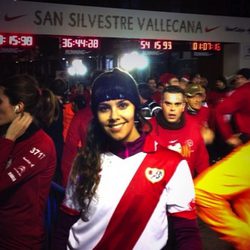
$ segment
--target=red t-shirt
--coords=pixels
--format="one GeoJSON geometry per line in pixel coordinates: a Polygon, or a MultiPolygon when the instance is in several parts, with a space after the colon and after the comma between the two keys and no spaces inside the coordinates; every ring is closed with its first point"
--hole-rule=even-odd
{"type": "Polygon", "coordinates": [[[186,117],[185,124],[182,128],[173,130],[164,128],[158,124],[156,118],[152,118],[150,121],[153,128],[150,134],[151,134],[158,144],[180,153],[187,161],[189,165],[191,173],[193,177],[200,173],[204,170],[209,166],[209,156],[202,137],[201,138],[200,128],[197,123],[193,120],[186,117]]]}

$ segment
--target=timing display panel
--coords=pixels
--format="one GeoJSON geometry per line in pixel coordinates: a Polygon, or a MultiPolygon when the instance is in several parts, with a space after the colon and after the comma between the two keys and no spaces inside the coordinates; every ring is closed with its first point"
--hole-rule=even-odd
{"type": "Polygon", "coordinates": [[[169,40],[156,40],[144,39],[139,41],[141,51],[142,50],[172,50],[173,48],[173,42],[169,40]]]}
{"type": "Polygon", "coordinates": [[[34,36],[30,35],[22,34],[1,34],[0,32],[0,48],[1,46],[14,47],[33,47],[34,45],[34,36]]]}
{"type": "Polygon", "coordinates": [[[222,51],[222,44],[219,42],[207,42],[195,41],[183,41],[163,40],[145,39],[141,39],[140,41],[139,39],[139,49],[144,50],[156,50],[169,51],[173,50],[178,51],[203,51],[218,52],[222,51]]]}
{"type": "Polygon", "coordinates": [[[100,49],[100,38],[79,37],[60,37],[60,48],[67,49],[100,49]]]}
{"type": "Polygon", "coordinates": [[[220,42],[202,42],[195,41],[191,42],[190,46],[192,51],[216,51],[214,52],[218,51],[218,52],[222,50],[222,46],[220,42]]]}

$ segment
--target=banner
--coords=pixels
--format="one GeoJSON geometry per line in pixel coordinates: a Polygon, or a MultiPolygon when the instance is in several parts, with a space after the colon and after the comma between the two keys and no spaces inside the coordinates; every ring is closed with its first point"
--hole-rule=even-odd
{"type": "Polygon", "coordinates": [[[101,37],[128,38],[167,39],[192,41],[190,40],[203,41],[234,42],[248,42],[250,39],[250,18],[203,15],[165,12],[148,11],[95,7],[75,5],[56,4],[35,2],[0,0],[0,32],[13,33],[20,33],[50,35],[59,35],[101,37]]]}

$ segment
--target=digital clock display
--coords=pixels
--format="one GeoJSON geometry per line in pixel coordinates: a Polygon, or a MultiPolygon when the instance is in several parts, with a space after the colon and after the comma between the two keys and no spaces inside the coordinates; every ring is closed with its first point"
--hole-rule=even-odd
{"type": "Polygon", "coordinates": [[[34,38],[32,35],[16,34],[1,34],[0,32],[0,48],[1,46],[16,47],[30,47],[34,46],[34,38]]]}
{"type": "Polygon", "coordinates": [[[191,50],[194,51],[220,51],[222,50],[222,46],[221,43],[217,42],[191,42],[191,50]]]}
{"type": "Polygon", "coordinates": [[[172,41],[166,40],[148,40],[142,39],[144,40],[140,40],[140,49],[143,50],[172,50],[173,48],[173,46],[172,41]]]}
{"type": "Polygon", "coordinates": [[[81,49],[99,49],[100,47],[100,40],[97,38],[79,38],[65,37],[61,37],[60,40],[60,47],[63,48],[68,49],[72,48],[72,49],[76,48],[81,49]]]}

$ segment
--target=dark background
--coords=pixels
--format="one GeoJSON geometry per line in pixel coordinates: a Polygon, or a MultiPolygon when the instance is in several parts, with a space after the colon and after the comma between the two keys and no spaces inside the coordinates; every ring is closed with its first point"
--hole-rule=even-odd
{"type": "Polygon", "coordinates": [[[64,4],[79,5],[106,7],[120,8],[133,9],[168,12],[191,13],[195,14],[218,15],[226,16],[245,17],[250,17],[250,0],[146,0],[83,0],[33,0],[33,2],[43,2],[64,4]]]}

